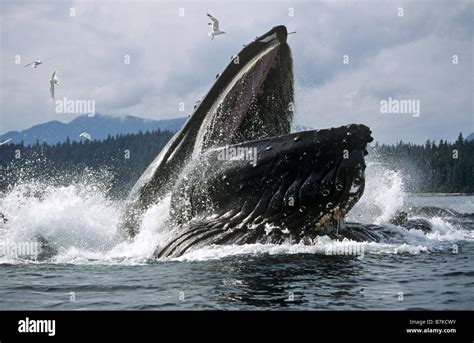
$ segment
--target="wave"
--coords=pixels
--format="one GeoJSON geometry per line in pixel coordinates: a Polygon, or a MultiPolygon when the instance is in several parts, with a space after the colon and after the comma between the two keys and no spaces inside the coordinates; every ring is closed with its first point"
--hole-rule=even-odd
{"type": "MultiPolygon", "coordinates": [[[[0,210],[9,221],[0,230],[0,243],[3,243],[3,253],[0,249],[0,264],[43,263],[76,264],[120,264],[129,265],[150,263],[151,259],[156,248],[165,244],[171,235],[168,225],[170,200],[169,196],[146,212],[139,233],[132,242],[118,239],[117,229],[123,202],[107,198],[104,185],[91,175],[66,186],[49,185],[44,183],[27,182],[17,185],[0,198],[0,210]],[[37,242],[43,240],[56,252],[42,263],[7,252],[6,246],[18,246],[25,243],[37,242]]],[[[398,231],[397,240],[384,242],[356,242],[348,240],[338,241],[323,236],[318,238],[313,245],[293,244],[274,245],[270,244],[256,244],[220,246],[209,246],[190,252],[172,261],[201,261],[245,254],[246,255],[310,254],[327,255],[328,249],[343,250],[347,248],[361,249],[368,254],[420,254],[438,251],[449,251],[457,241],[474,240],[474,231],[466,229],[443,218],[436,217],[428,218],[433,228],[428,234],[418,230],[406,230],[386,223],[394,213],[405,206],[407,197],[403,189],[403,178],[395,172],[385,169],[377,163],[369,163],[367,170],[367,182],[365,194],[348,216],[348,220],[363,223],[390,226],[392,230],[398,231]]]]}
{"type": "Polygon", "coordinates": [[[426,233],[420,230],[409,230],[391,225],[391,230],[396,230],[402,238],[402,243],[399,238],[397,243],[385,242],[358,242],[347,239],[341,240],[334,240],[326,236],[319,237],[314,241],[312,245],[296,244],[284,244],[280,245],[270,244],[250,244],[244,245],[210,246],[189,252],[180,257],[170,260],[181,261],[198,261],[218,259],[239,255],[254,255],[305,254],[332,255],[332,251],[339,251],[338,255],[353,255],[358,258],[363,258],[365,254],[415,254],[434,252],[445,252],[452,253],[458,241],[474,241],[474,232],[458,228],[440,218],[432,218],[429,220],[433,227],[432,232],[426,233]],[[363,250],[363,254],[359,253],[363,250]]]}

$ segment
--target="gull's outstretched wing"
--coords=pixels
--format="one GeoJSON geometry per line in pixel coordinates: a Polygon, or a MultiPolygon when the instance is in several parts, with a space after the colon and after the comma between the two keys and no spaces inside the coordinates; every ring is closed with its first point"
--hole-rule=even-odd
{"type": "Polygon", "coordinates": [[[11,141],[13,140],[10,138],[6,140],[5,141],[0,143],[0,146],[3,145],[7,144],[11,141]]]}
{"type": "Polygon", "coordinates": [[[50,82],[50,90],[51,96],[53,100],[55,99],[54,96],[54,89],[55,91],[54,87],[54,83],[52,82],[50,82]]]}
{"type": "Polygon", "coordinates": [[[219,31],[219,22],[216,18],[209,14],[206,15],[209,17],[209,18],[212,24],[212,30],[215,31],[219,31]]]}

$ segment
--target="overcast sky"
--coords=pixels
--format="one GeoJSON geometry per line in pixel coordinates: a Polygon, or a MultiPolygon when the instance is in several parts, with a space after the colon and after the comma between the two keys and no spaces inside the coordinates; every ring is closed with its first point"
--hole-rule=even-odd
{"type": "Polygon", "coordinates": [[[353,123],[363,123],[371,127],[376,141],[391,143],[399,140],[421,142],[431,139],[454,140],[460,131],[466,135],[474,131],[473,72],[473,1],[332,1],[328,2],[242,1],[200,2],[138,1],[33,1],[1,0],[1,108],[0,133],[22,129],[51,120],[70,121],[75,115],[56,113],[54,103],[49,94],[49,80],[53,70],[57,69],[61,85],[56,90],[56,99],[94,99],[98,113],[114,115],[130,114],[146,118],[163,119],[185,116],[191,111],[195,101],[203,96],[211,86],[215,77],[230,62],[230,56],[238,52],[242,46],[275,25],[282,24],[298,32],[288,38],[293,52],[296,82],[296,123],[316,128],[323,128],[353,123]],[[389,98],[420,100],[420,116],[380,112],[380,102],[389,98]],[[228,33],[211,41],[208,36],[207,11],[219,18],[222,29],[228,33]],[[53,58],[36,69],[22,67],[29,61],[44,58],[53,58]],[[185,112],[178,112],[181,101],[186,104],[185,112]],[[124,55],[130,55],[130,64],[124,64],[124,55]],[[343,64],[344,55],[349,55],[349,64],[343,64]],[[16,55],[21,56],[21,64],[15,64],[16,55]],[[453,64],[453,55],[458,55],[458,64],[453,64]],[[180,16],[180,8],[184,8],[184,16],[180,16]],[[72,7],[76,16],[70,16],[72,7]]]}

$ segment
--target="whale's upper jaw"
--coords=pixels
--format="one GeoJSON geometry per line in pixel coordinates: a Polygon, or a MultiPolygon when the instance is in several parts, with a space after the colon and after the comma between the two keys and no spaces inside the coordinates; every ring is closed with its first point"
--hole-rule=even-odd
{"type": "Polygon", "coordinates": [[[285,26],[278,26],[263,35],[257,38],[232,58],[231,62],[218,79],[204,99],[198,106],[190,121],[194,129],[199,128],[194,145],[193,154],[194,158],[210,148],[289,133],[291,120],[293,114],[289,104],[293,102],[293,80],[291,52],[286,42],[287,32],[285,26]]]}
{"type": "Polygon", "coordinates": [[[288,34],[286,27],[284,25],[280,25],[272,28],[271,30],[264,34],[256,38],[253,42],[248,45],[247,46],[247,47],[251,47],[254,43],[261,44],[266,44],[271,43],[277,41],[282,44],[287,42],[287,38],[288,34]]]}
{"type": "MultiPolygon", "coordinates": [[[[285,26],[276,26],[247,45],[236,55],[232,56],[231,61],[215,82],[209,91],[197,105],[191,116],[178,135],[182,141],[187,141],[186,145],[195,157],[208,149],[231,143],[243,142],[249,139],[248,135],[255,135],[250,139],[256,139],[289,133],[293,112],[288,110],[288,103],[293,102],[293,81],[291,52],[287,43],[287,30],[285,26]],[[278,84],[272,85],[273,89],[287,86],[287,91],[282,96],[284,104],[277,112],[281,112],[280,125],[274,121],[250,128],[248,128],[250,122],[272,114],[264,107],[260,113],[253,113],[251,106],[255,104],[255,100],[265,95],[268,91],[265,87],[267,78],[279,78],[289,81],[287,85],[278,84]],[[273,126],[277,126],[279,131],[272,131],[273,126]],[[236,100],[235,92],[240,92],[236,100]],[[280,68],[284,63],[286,68],[280,68]],[[275,69],[276,64],[280,64],[275,69]]],[[[183,150],[183,144],[180,143],[179,148],[183,150]]]]}

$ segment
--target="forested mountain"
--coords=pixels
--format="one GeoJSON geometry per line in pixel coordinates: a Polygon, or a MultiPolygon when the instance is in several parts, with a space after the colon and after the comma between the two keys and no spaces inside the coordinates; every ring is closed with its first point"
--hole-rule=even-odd
{"type": "Polygon", "coordinates": [[[86,132],[90,134],[93,140],[103,140],[109,135],[114,136],[120,134],[134,133],[158,130],[166,130],[175,131],[179,130],[187,118],[181,118],[158,120],[146,119],[129,115],[122,117],[97,114],[95,116],[89,117],[85,115],[77,117],[69,122],[52,121],[37,125],[25,130],[19,131],[11,131],[4,134],[0,135],[0,142],[10,139],[12,143],[22,143],[26,145],[34,144],[37,142],[51,144],[64,143],[68,137],[70,141],[78,141],[83,140],[79,136],[82,132],[86,132]]]}

